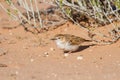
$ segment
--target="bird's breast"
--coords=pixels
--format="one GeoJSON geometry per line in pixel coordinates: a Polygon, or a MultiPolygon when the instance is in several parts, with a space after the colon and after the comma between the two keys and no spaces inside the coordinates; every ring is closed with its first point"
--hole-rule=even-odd
{"type": "Polygon", "coordinates": [[[80,47],[77,45],[72,45],[68,42],[64,42],[59,40],[56,40],[56,43],[58,47],[67,51],[75,51],[80,47]]]}

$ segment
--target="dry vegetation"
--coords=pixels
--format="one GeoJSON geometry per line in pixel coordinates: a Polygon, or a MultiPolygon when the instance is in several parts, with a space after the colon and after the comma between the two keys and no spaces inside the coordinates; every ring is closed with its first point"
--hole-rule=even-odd
{"type": "Polygon", "coordinates": [[[0,80],[119,80],[120,78],[120,40],[118,40],[120,36],[120,27],[119,18],[120,0],[0,0],[0,80]],[[82,37],[89,40],[91,39],[94,41],[89,43],[84,43],[80,46],[80,50],[69,54],[64,54],[63,51],[58,48],[57,47],[54,42],[50,40],[53,36],[60,33],[63,34],[71,34],[82,37]],[[109,45],[101,45],[103,44],[111,44],[109,45]],[[95,43],[96,45],[92,45],[95,43]]]}
{"type": "Polygon", "coordinates": [[[52,30],[64,24],[68,21],[71,21],[84,29],[88,31],[88,34],[91,39],[97,42],[101,42],[109,44],[116,42],[120,37],[120,28],[119,24],[120,16],[120,1],[118,0],[56,0],[52,1],[40,0],[18,0],[14,1],[10,0],[5,0],[7,4],[3,3],[5,4],[1,3],[4,1],[1,1],[0,5],[9,16],[18,21],[19,21],[20,25],[23,25],[24,29],[33,33],[40,33],[45,31],[52,30]],[[106,27],[104,26],[109,24],[113,24],[111,28],[105,28],[105,29],[107,32],[105,35],[103,31],[99,31],[98,27],[106,27]],[[95,35],[96,35],[103,38],[98,40],[94,39],[95,35]],[[40,8],[41,4],[45,5],[46,7],[44,8],[40,8]],[[107,40],[106,42],[104,39],[105,37],[107,40]],[[6,5],[9,7],[4,7],[6,5]]]}

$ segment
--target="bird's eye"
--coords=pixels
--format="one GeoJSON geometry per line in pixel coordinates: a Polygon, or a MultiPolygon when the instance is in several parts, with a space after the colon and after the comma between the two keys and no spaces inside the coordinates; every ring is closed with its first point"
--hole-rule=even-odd
{"type": "Polygon", "coordinates": [[[57,37],[57,39],[60,39],[60,37],[57,37]]]}

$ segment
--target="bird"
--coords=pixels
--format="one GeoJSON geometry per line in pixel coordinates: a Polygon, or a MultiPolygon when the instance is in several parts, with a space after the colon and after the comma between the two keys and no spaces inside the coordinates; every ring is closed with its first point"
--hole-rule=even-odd
{"type": "Polygon", "coordinates": [[[91,40],[87,40],[83,38],[73,35],[69,34],[57,34],[52,38],[50,39],[54,41],[55,41],[56,45],[61,49],[64,50],[65,53],[66,51],[70,53],[71,53],[78,50],[82,43],[85,42],[91,42],[91,40]]]}

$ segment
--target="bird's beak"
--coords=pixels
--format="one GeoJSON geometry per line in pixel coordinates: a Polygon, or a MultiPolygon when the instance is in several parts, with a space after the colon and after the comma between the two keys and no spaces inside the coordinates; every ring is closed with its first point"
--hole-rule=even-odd
{"type": "Polygon", "coordinates": [[[49,40],[56,40],[56,38],[52,38],[49,40]]]}

